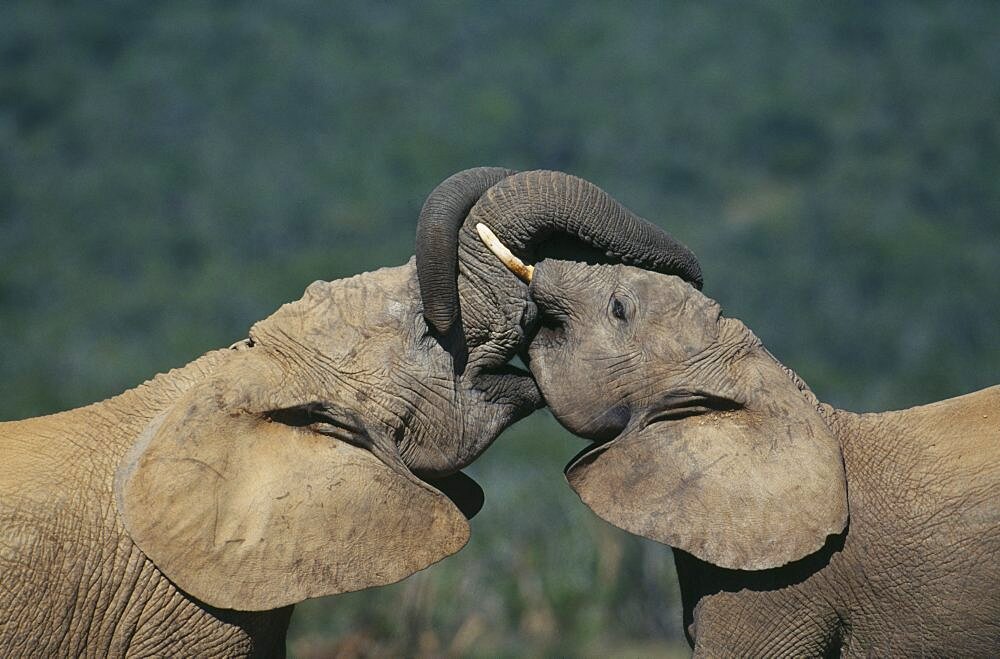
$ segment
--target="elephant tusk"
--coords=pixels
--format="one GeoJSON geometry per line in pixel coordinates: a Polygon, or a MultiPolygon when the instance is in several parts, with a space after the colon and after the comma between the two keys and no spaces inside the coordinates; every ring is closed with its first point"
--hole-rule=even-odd
{"type": "Polygon", "coordinates": [[[476,228],[481,240],[506,267],[519,278],[526,283],[530,283],[533,275],[534,267],[526,264],[513,254],[484,223],[477,223],[476,228]]]}

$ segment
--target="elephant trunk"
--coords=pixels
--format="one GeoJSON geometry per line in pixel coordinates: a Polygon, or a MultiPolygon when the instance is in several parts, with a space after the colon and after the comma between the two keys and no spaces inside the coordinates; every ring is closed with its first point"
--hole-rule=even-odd
{"type": "Polygon", "coordinates": [[[511,170],[495,167],[478,167],[459,172],[449,177],[433,190],[423,205],[418,222],[416,242],[416,264],[421,297],[424,302],[424,315],[428,323],[441,335],[447,334],[457,317],[459,308],[458,293],[456,280],[458,271],[457,252],[459,231],[466,216],[472,207],[489,188],[515,172],[511,170]]]}
{"type": "Polygon", "coordinates": [[[691,251],[658,227],[634,214],[601,189],[585,180],[561,172],[533,171],[515,174],[497,168],[483,168],[459,173],[445,181],[431,196],[455,200],[447,203],[435,202],[436,215],[421,213],[421,227],[426,221],[435,220],[430,230],[418,227],[416,252],[421,294],[427,319],[438,332],[447,329],[458,315],[457,262],[458,235],[467,212],[470,227],[484,223],[517,255],[530,261],[536,260],[540,248],[547,239],[568,236],[602,252],[610,262],[619,262],[663,273],[677,275],[700,289],[703,281],[700,265],[691,251]],[[452,192],[437,192],[450,183],[452,192]],[[469,210],[468,204],[473,197],[477,199],[469,210]],[[482,187],[495,178],[494,184],[482,187]]]}

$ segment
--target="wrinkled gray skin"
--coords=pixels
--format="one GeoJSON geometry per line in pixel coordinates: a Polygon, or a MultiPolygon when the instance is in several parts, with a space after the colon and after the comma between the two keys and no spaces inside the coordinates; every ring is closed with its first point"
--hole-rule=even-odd
{"type": "Polygon", "coordinates": [[[697,656],[998,656],[1000,649],[1000,386],[910,410],[859,415],[821,404],[801,380],[773,358],[741,322],[721,316],[718,305],[680,279],[623,266],[597,266],[548,260],[537,263],[530,291],[542,324],[529,349],[530,367],[555,417],[570,430],[596,443],[566,469],[569,483],[596,513],[620,527],[674,546],[688,636],[697,656]]]}
{"type": "Polygon", "coordinates": [[[416,262],[309,287],[304,296],[254,326],[248,340],[203,357],[104,402],[46,417],[0,424],[0,654],[18,656],[87,655],[268,656],[281,655],[292,604],[300,600],[394,582],[462,548],[468,537],[468,524],[456,504],[471,515],[481,502],[481,491],[457,472],[484,451],[503,429],[542,405],[532,377],[506,364],[525,344],[527,291],[513,279],[499,287],[495,280],[506,272],[467,230],[459,242],[464,262],[458,267],[455,236],[438,244],[441,230],[457,232],[472,207],[528,252],[566,232],[579,241],[563,248],[580,257],[588,244],[608,257],[656,268],[694,262],[688,251],[619,207],[617,231],[569,213],[581,195],[607,197],[579,180],[546,172],[511,176],[507,170],[482,168],[459,173],[434,190],[422,212],[416,262]],[[435,276],[435,251],[444,257],[444,280],[435,276]],[[421,302],[421,289],[433,300],[429,309],[421,302]]]}

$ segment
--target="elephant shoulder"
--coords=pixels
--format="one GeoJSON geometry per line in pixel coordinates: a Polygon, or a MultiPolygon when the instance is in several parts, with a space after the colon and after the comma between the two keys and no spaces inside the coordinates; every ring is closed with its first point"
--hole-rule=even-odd
{"type": "Polygon", "coordinates": [[[24,497],[39,489],[45,490],[52,486],[54,466],[60,462],[62,434],[58,420],[51,416],[0,423],[0,452],[3,456],[4,465],[0,472],[0,502],[7,502],[10,506],[13,499],[24,497]]]}
{"type": "Polygon", "coordinates": [[[966,463],[971,468],[978,465],[1000,478],[1000,385],[960,396],[909,409],[898,413],[898,423],[919,435],[926,450],[935,458],[966,463]]]}
{"type": "Polygon", "coordinates": [[[972,393],[900,411],[865,416],[863,435],[867,443],[855,452],[867,454],[867,461],[855,457],[853,461],[880,466],[872,481],[896,494],[897,507],[909,503],[907,519],[912,523],[925,516],[946,521],[933,527],[943,533],[946,527],[959,536],[1000,542],[1000,458],[1000,385],[972,393]]]}

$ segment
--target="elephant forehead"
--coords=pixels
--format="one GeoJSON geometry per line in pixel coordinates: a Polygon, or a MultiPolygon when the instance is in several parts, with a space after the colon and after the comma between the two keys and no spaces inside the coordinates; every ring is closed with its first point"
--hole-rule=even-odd
{"type": "Polygon", "coordinates": [[[623,266],[620,287],[631,292],[638,301],[640,331],[644,341],[657,356],[673,361],[683,360],[699,354],[718,342],[721,309],[718,303],[678,277],[640,270],[629,266],[623,266]]]}
{"type": "Polygon", "coordinates": [[[284,305],[269,317],[255,324],[251,331],[251,337],[260,344],[292,344],[317,351],[330,358],[345,358],[355,356],[360,345],[364,345],[367,354],[377,350],[377,346],[400,345],[405,337],[411,335],[419,317],[413,280],[413,268],[409,265],[396,268],[387,268],[332,282],[318,281],[309,286],[300,300],[284,305]]]}

